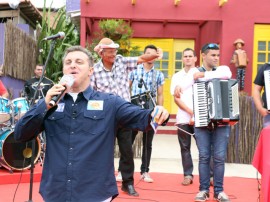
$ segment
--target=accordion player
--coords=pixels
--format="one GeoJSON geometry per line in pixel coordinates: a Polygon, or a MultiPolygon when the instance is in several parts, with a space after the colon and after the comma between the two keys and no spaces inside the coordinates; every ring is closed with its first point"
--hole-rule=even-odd
{"type": "Polygon", "coordinates": [[[239,119],[239,105],[238,86],[238,82],[234,79],[223,80],[219,79],[213,79],[206,82],[201,81],[194,83],[193,88],[194,115],[195,127],[206,127],[212,122],[216,124],[227,124],[234,125],[239,119]]]}

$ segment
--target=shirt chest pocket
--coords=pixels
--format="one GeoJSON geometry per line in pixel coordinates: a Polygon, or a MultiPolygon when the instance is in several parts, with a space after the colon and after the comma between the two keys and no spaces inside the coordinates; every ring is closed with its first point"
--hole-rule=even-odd
{"type": "Polygon", "coordinates": [[[66,121],[64,121],[65,115],[63,112],[55,112],[49,116],[45,122],[46,133],[51,136],[55,135],[53,134],[58,134],[63,132],[63,130],[68,126],[64,125],[68,122],[66,121]]]}
{"type": "Polygon", "coordinates": [[[87,134],[97,135],[102,133],[103,132],[104,132],[106,126],[105,119],[105,112],[102,110],[88,110],[84,112],[83,127],[83,131],[87,134]]]}

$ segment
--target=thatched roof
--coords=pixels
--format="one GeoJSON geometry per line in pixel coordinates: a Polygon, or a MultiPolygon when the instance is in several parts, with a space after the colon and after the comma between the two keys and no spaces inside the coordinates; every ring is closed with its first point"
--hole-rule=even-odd
{"type": "MultiPolygon", "coordinates": [[[[33,27],[35,27],[37,22],[41,23],[42,21],[42,15],[38,9],[32,4],[30,0],[21,0],[19,5],[17,9],[26,21],[33,27]]],[[[1,1],[0,4],[0,11],[4,11],[11,10],[11,11],[13,10],[9,5],[7,0],[5,1],[1,1]]]]}

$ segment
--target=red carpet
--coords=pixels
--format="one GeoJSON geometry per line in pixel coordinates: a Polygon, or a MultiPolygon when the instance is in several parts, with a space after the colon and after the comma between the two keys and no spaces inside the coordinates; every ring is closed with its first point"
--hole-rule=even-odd
{"type": "MultiPolygon", "coordinates": [[[[151,177],[155,180],[154,183],[145,183],[144,181],[140,181],[140,177],[139,173],[135,173],[135,188],[140,195],[139,197],[131,197],[121,191],[121,183],[118,183],[119,191],[119,196],[113,201],[118,202],[130,202],[128,201],[137,202],[171,202],[175,201],[182,202],[192,202],[198,190],[199,185],[198,176],[195,176],[194,183],[189,186],[181,186],[182,174],[151,173],[151,177]]],[[[0,202],[12,202],[15,195],[15,199],[14,202],[21,202],[28,201],[29,197],[29,170],[23,171],[22,178],[23,183],[19,184],[18,190],[14,195],[20,178],[20,170],[11,174],[5,169],[0,169],[0,202]]],[[[256,179],[252,179],[235,177],[225,177],[225,191],[229,196],[232,202],[254,202],[258,201],[259,194],[258,189],[258,183],[256,179]]],[[[38,192],[39,188],[39,182],[42,168],[37,164],[34,173],[34,181],[36,181],[33,186],[33,191],[32,200],[35,202],[44,202],[38,192]]],[[[213,194],[213,189],[211,188],[210,198],[209,202],[212,202],[213,194]]]]}

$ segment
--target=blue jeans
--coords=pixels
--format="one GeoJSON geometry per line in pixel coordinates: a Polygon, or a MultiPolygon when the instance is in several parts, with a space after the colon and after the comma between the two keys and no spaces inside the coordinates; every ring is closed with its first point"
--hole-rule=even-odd
{"type": "Polygon", "coordinates": [[[230,126],[219,126],[210,131],[207,127],[200,128],[195,126],[195,137],[197,145],[199,152],[199,171],[200,191],[209,191],[210,183],[210,168],[211,150],[211,146],[213,150],[213,161],[214,193],[218,194],[223,191],[223,186],[225,166],[225,161],[227,152],[227,148],[230,132],[230,126]]]}

